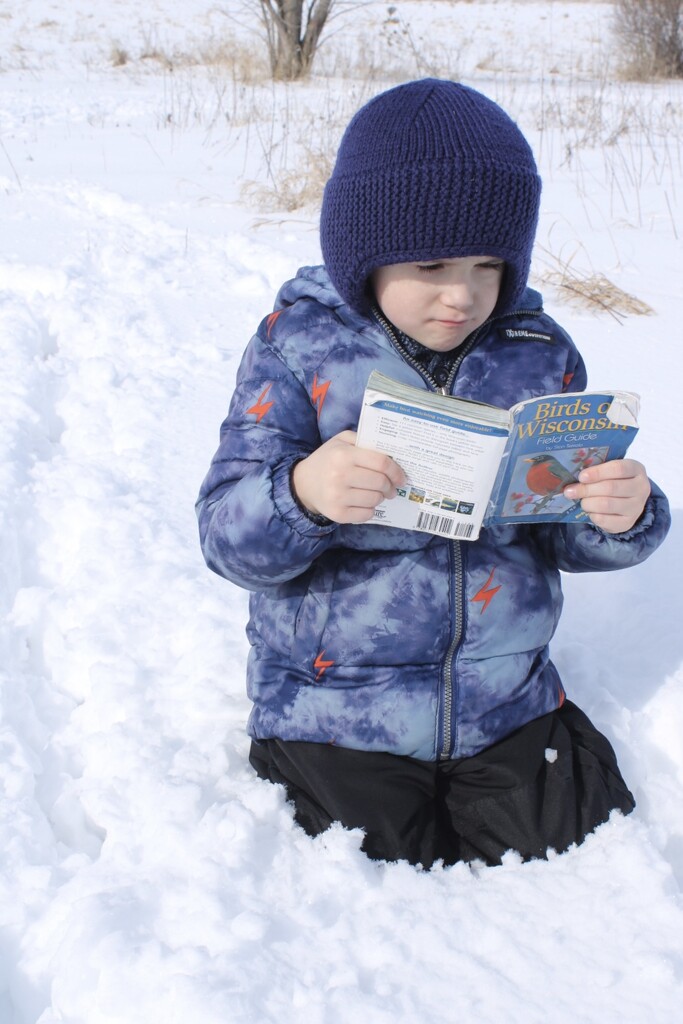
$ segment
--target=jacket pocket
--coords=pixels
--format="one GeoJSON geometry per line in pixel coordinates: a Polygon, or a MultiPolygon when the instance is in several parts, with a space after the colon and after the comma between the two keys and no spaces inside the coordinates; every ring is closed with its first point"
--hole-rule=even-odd
{"type": "Polygon", "coordinates": [[[439,549],[424,549],[411,553],[373,553],[341,550],[320,561],[296,617],[292,655],[298,667],[312,673],[316,681],[329,685],[346,685],[339,670],[343,667],[424,665],[438,663],[443,657],[450,638],[451,623],[448,573],[443,571],[448,558],[445,547],[439,549]]]}

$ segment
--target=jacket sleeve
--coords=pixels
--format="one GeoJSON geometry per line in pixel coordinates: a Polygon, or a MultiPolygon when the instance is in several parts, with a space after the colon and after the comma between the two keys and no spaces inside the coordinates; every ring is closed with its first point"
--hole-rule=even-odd
{"type": "MultiPolygon", "coordinates": [[[[604,571],[629,567],[645,560],[655,551],[667,535],[671,521],[668,501],[657,485],[651,482],[651,493],[640,519],[630,530],[620,534],[610,534],[589,522],[580,524],[541,524],[531,527],[535,541],[546,559],[562,571],[573,572],[604,571]]],[[[584,361],[574,348],[574,362],[567,366],[566,391],[584,391],[587,385],[587,377],[584,361]]]]}
{"type": "Polygon", "coordinates": [[[590,523],[578,524],[544,524],[531,527],[534,532],[534,538],[545,558],[562,571],[573,572],[602,571],[630,567],[646,560],[658,547],[667,535],[671,522],[668,500],[658,486],[651,482],[652,490],[640,519],[630,530],[619,534],[609,533],[590,523]]]}
{"type": "Polygon", "coordinates": [[[203,555],[211,570],[248,590],[261,590],[300,575],[328,547],[338,524],[319,525],[298,506],[291,490],[290,477],[293,466],[321,444],[316,410],[302,383],[268,344],[264,325],[245,351],[227,418],[221,426],[220,443],[201,488],[196,507],[203,555]]]}

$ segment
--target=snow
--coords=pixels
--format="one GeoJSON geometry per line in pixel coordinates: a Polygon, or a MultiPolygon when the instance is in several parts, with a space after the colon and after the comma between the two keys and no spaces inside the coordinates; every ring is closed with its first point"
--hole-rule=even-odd
{"type": "Polygon", "coordinates": [[[682,482],[676,432],[669,426],[679,400],[683,84],[628,85],[616,79],[608,3],[514,0],[468,3],[409,0],[368,4],[337,20],[310,82],[276,89],[256,72],[245,85],[223,66],[191,63],[189,56],[231,34],[259,57],[252,4],[203,0],[96,1],[0,0],[0,538],[0,1021],[4,1024],[110,1024],[395,1021],[664,1024],[678,1018],[683,992],[683,682],[680,610],[682,482]],[[622,573],[566,578],[566,607],[552,651],[570,695],[610,737],[639,806],[630,818],[615,816],[576,850],[525,866],[511,853],[500,868],[458,866],[429,872],[368,861],[360,852],[361,834],[337,828],[313,841],[296,826],[280,789],[257,780],[248,766],[244,683],[246,595],[207,572],[199,551],[192,503],[217,441],[241,351],[287,275],[319,258],[315,203],[294,209],[277,186],[289,171],[299,180],[334,144],[355,107],[388,83],[433,72],[457,74],[504,104],[519,120],[539,155],[545,186],[534,279],[585,354],[593,386],[617,386],[643,395],[642,429],[633,449],[673,500],[674,529],[664,548],[642,567],[622,573]],[[573,305],[544,276],[567,261],[576,273],[599,273],[655,310],[651,315],[613,316],[573,305]],[[128,55],[119,67],[111,62],[115,47],[128,55]]]}

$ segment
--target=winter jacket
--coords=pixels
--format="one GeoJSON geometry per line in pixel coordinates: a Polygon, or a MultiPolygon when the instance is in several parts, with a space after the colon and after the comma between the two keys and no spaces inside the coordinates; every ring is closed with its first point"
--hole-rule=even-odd
{"type": "MultiPolygon", "coordinates": [[[[526,524],[484,529],[476,542],[449,541],[429,534],[374,525],[340,525],[307,515],[296,503],[290,484],[291,468],[334,434],[357,426],[363,391],[372,368],[417,387],[434,387],[388,325],[355,312],[338,297],[323,267],[304,268],[279,291],[274,312],[264,320],[244,353],[228,417],[222,425],[220,445],[200,491],[197,507],[203,553],[210,568],[250,592],[248,692],[253,704],[248,730],[253,737],[333,743],[356,749],[386,751],[430,760],[471,756],[563,702],[564,691],[548,650],[562,607],[560,572],[620,569],[644,561],[664,538],[670,521],[666,499],[655,484],[640,522],[627,533],[612,536],[589,524],[526,524]]],[[[518,310],[483,324],[459,349],[447,388],[454,394],[507,408],[522,399],[586,387],[585,369],[579,353],[566,333],[542,310],[540,295],[528,289],[518,310]]]]}

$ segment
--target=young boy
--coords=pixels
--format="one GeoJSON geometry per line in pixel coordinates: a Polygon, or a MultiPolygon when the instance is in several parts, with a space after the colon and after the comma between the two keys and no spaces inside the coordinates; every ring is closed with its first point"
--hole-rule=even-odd
{"type": "Polygon", "coordinates": [[[366,830],[363,846],[369,857],[430,865],[478,859],[495,865],[509,848],[530,859],[579,842],[616,808],[628,814],[634,805],[609,743],[567,699],[547,649],[561,610],[560,571],[597,571],[631,566],[649,557],[670,525],[666,500],[638,462],[622,460],[586,469],[566,493],[579,498],[591,521],[578,525],[516,525],[487,529],[473,544],[369,524],[374,508],[404,480],[401,468],[385,455],[355,447],[355,430],[367,377],[373,368],[404,382],[508,408],[522,399],[586,387],[585,367],[569,336],[543,312],[539,295],[526,287],[541,188],[530,147],[510,117],[482,94],[450,81],[424,80],[398,86],[373,99],[350,121],[321,207],[321,241],[325,267],[304,268],[285,286],[245,352],[219,448],[199,494],[198,513],[203,553],[211,569],[252,592],[248,627],[251,763],[262,778],[285,785],[300,824],[314,836],[336,821],[366,830]]]}

